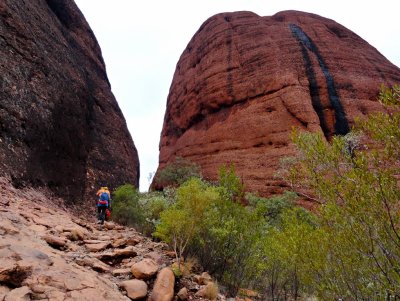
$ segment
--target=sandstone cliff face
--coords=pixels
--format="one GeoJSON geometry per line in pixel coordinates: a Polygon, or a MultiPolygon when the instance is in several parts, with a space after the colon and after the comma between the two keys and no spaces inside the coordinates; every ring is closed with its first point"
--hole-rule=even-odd
{"type": "Polygon", "coordinates": [[[117,186],[127,182],[138,185],[139,175],[139,164],[137,152],[127,128],[124,118],[112,93],[99,46],[93,33],[73,0],[41,0],[35,1],[13,0],[2,0],[0,5],[0,170],[3,175],[9,174],[16,185],[32,184],[39,186],[48,186],[60,196],[76,200],[92,194],[101,185],[117,186]]]}
{"type": "Polygon", "coordinates": [[[277,171],[280,159],[295,152],[288,136],[293,126],[309,131],[322,131],[328,139],[333,135],[347,133],[357,115],[363,115],[381,109],[376,100],[380,83],[400,83],[400,69],[393,65],[374,48],[355,34],[334,21],[312,14],[286,10],[271,17],[262,17],[250,12],[223,13],[213,16],[204,23],[186,47],[178,62],[169,93],[160,144],[159,170],[178,156],[186,158],[200,165],[205,178],[216,179],[219,166],[228,163],[234,163],[248,190],[267,195],[280,192],[284,189],[285,183],[275,179],[273,175],[277,171]]]}

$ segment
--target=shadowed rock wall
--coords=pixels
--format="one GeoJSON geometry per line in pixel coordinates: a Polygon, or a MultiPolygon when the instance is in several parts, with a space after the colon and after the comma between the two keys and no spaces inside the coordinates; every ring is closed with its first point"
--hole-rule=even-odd
{"type": "Polygon", "coordinates": [[[356,116],[382,109],[376,100],[381,83],[391,84],[400,81],[400,69],[393,65],[373,47],[354,33],[334,21],[312,14],[295,11],[285,11],[270,17],[262,17],[250,12],[222,13],[209,18],[195,34],[180,57],[170,89],[160,143],[159,171],[178,155],[199,164],[205,177],[213,180],[217,178],[218,167],[226,163],[234,163],[248,190],[267,195],[282,192],[287,184],[274,178],[280,159],[295,152],[288,136],[293,126],[308,131],[322,131],[328,140],[335,134],[347,134],[356,116]]]}
{"type": "Polygon", "coordinates": [[[84,17],[73,0],[1,0],[0,5],[0,169],[3,175],[9,175],[16,185],[48,186],[60,196],[69,199],[93,198],[93,194],[99,185],[117,186],[128,182],[138,186],[139,174],[139,162],[137,152],[127,128],[123,115],[111,91],[99,45],[84,17]]]}

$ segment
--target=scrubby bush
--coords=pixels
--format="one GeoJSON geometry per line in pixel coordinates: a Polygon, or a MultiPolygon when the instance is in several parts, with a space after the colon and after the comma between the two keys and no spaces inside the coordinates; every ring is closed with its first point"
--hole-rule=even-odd
{"type": "Polygon", "coordinates": [[[223,178],[222,185],[214,185],[193,177],[178,188],[176,196],[176,204],[165,211],[161,213],[161,220],[154,235],[169,243],[176,252],[178,259],[185,253],[197,257],[204,268],[211,272],[226,285],[230,294],[234,295],[245,279],[244,275],[248,272],[245,266],[246,259],[252,256],[252,244],[256,241],[255,237],[261,232],[256,229],[261,227],[263,220],[255,210],[249,210],[235,200],[241,193],[242,185],[235,174],[228,174],[235,172],[231,169],[227,172],[222,172],[223,178]]]}
{"type": "Polygon", "coordinates": [[[240,177],[236,173],[234,163],[229,165],[223,165],[219,168],[219,172],[218,185],[224,188],[221,192],[225,194],[224,197],[233,201],[237,202],[244,203],[245,199],[245,188],[243,183],[240,177]]]}
{"type": "Polygon", "coordinates": [[[257,213],[229,199],[221,197],[214,203],[209,206],[204,222],[204,227],[200,237],[196,240],[192,247],[193,252],[199,257],[201,264],[226,286],[229,294],[234,296],[242,284],[246,284],[247,276],[251,274],[246,263],[248,259],[254,255],[254,244],[260,237],[261,231],[263,227],[264,221],[257,213]]]}
{"type": "Polygon", "coordinates": [[[209,300],[217,300],[218,295],[219,291],[218,284],[213,282],[210,282],[204,287],[203,291],[204,289],[202,296],[203,294],[203,297],[209,300]]]}
{"type": "Polygon", "coordinates": [[[136,228],[140,231],[145,221],[144,213],[139,203],[139,194],[134,186],[130,184],[126,184],[119,187],[114,191],[112,201],[112,214],[111,216],[113,220],[123,225],[131,226],[136,228]]]}
{"type": "MultiPolygon", "coordinates": [[[[389,296],[400,296],[400,193],[398,177],[400,173],[400,115],[398,107],[387,107],[387,113],[377,113],[357,122],[355,128],[349,137],[335,137],[328,143],[321,134],[300,133],[294,132],[293,139],[300,151],[288,174],[294,189],[309,190],[313,199],[322,204],[319,208],[318,230],[320,234],[310,238],[306,250],[314,255],[302,268],[312,279],[316,291],[323,300],[339,299],[362,300],[371,300],[377,297],[382,299],[389,296]]],[[[400,87],[396,85],[393,89],[383,88],[380,94],[380,100],[383,104],[399,106],[400,100],[400,87]]]]}
{"type": "Polygon", "coordinates": [[[198,178],[191,178],[177,189],[176,198],[176,203],[165,211],[161,213],[161,219],[160,224],[157,225],[154,236],[162,239],[172,246],[177,255],[178,264],[180,263],[180,259],[188,246],[200,231],[204,217],[205,211],[209,203],[214,201],[218,196],[217,191],[198,178]]]}
{"type": "Polygon", "coordinates": [[[156,226],[159,222],[161,213],[167,209],[175,202],[174,197],[174,192],[169,191],[159,192],[139,193],[133,185],[126,184],[117,188],[113,194],[112,209],[112,213],[111,218],[115,221],[121,224],[134,227],[145,235],[150,236],[154,231],[156,226]]]}
{"type": "Polygon", "coordinates": [[[175,203],[174,192],[170,193],[166,191],[164,192],[155,192],[141,193],[139,196],[139,206],[140,206],[144,216],[144,219],[142,229],[143,234],[150,236],[155,230],[157,225],[160,223],[160,214],[166,210],[175,203]]]}
{"type": "Polygon", "coordinates": [[[180,157],[176,157],[174,162],[168,164],[156,174],[155,183],[160,186],[165,187],[171,186],[173,187],[177,187],[192,177],[201,178],[200,167],[196,164],[187,159],[180,157]]]}
{"type": "Polygon", "coordinates": [[[281,216],[283,212],[294,207],[295,205],[295,200],[297,199],[297,195],[292,192],[286,191],[281,195],[277,195],[269,198],[259,197],[254,195],[250,193],[245,196],[250,206],[257,210],[259,214],[263,216],[268,224],[272,225],[279,226],[281,222],[281,216]]]}
{"type": "Polygon", "coordinates": [[[310,260],[314,261],[313,254],[308,247],[310,241],[315,242],[316,226],[315,216],[302,208],[296,207],[291,208],[285,208],[276,216],[279,220],[279,223],[273,222],[269,218],[266,229],[261,238],[255,243],[254,250],[254,256],[249,259],[248,264],[253,272],[251,276],[253,280],[253,287],[261,292],[265,299],[270,300],[283,300],[292,299],[296,300],[306,292],[307,292],[310,285],[306,278],[308,269],[304,269],[304,265],[308,264],[310,260]]]}

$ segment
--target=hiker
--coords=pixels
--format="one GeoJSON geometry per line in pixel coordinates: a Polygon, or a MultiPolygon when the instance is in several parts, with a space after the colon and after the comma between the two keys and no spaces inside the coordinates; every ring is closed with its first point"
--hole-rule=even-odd
{"type": "Polygon", "coordinates": [[[98,216],[98,223],[103,224],[106,218],[106,211],[111,209],[111,201],[110,192],[108,188],[106,187],[101,187],[97,192],[96,194],[98,198],[97,202],[98,216]]]}

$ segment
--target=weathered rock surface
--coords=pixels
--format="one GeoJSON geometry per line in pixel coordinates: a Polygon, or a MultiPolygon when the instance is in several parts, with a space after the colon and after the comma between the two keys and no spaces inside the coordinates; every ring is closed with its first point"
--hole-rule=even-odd
{"type": "Polygon", "coordinates": [[[188,299],[188,291],[186,287],[183,287],[182,290],[181,288],[177,294],[178,299],[183,301],[188,299]]]}
{"type": "MultiPolygon", "coordinates": [[[[250,12],[223,13],[213,16],[203,24],[184,50],[177,65],[169,93],[160,144],[159,171],[178,156],[186,158],[200,165],[203,175],[215,181],[220,165],[234,162],[238,176],[242,177],[247,189],[265,195],[282,192],[287,184],[274,178],[280,159],[295,152],[288,136],[293,126],[302,130],[323,132],[328,139],[334,134],[346,134],[353,123],[355,116],[367,114],[382,109],[376,100],[380,83],[392,84],[400,81],[400,69],[393,65],[373,47],[354,33],[334,21],[316,15],[294,11],[285,11],[270,17],[262,17],[250,12]]],[[[153,187],[160,188],[157,184],[153,182],[153,187]]]]}
{"type": "Polygon", "coordinates": [[[5,0],[0,2],[0,171],[3,175],[10,175],[16,185],[31,184],[37,186],[47,186],[60,196],[76,201],[93,195],[99,185],[106,185],[112,188],[125,183],[131,183],[137,186],[139,178],[139,164],[137,152],[127,128],[125,120],[111,91],[100,48],[92,31],[74,1],[66,0],[27,1],[21,0],[5,0]]]}
{"type": "Polygon", "coordinates": [[[146,258],[139,262],[138,262],[131,267],[131,271],[134,277],[138,279],[148,279],[150,278],[157,273],[158,267],[157,263],[153,260],[149,258],[146,258]]]}
{"type": "Polygon", "coordinates": [[[163,268],[163,269],[159,271],[156,281],[154,285],[153,290],[150,296],[149,301],[171,301],[174,295],[174,288],[175,278],[174,274],[170,268],[163,268]]]}
{"type": "Polygon", "coordinates": [[[146,282],[145,282],[141,280],[133,279],[134,280],[129,280],[121,282],[121,287],[123,287],[125,291],[126,290],[128,297],[132,299],[133,300],[135,300],[143,298],[147,295],[147,290],[148,288],[146,282]]]}
{"type": "Polygon", "coordinates": [[[98,252],[106,249],[110,244],[110,242],[99,242],[101,243],[87,244],[86,243],[86,248],[91,252],[98,252]]]}

